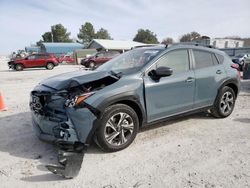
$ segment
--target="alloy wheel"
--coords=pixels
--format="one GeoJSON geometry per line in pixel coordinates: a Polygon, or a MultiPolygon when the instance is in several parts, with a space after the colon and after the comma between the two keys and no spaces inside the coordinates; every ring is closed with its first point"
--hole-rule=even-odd
{"type": "Polygon", "coordinates": [[[233,94],[229,91],[228,91],[224,93],[221,98],[220,105],[220,109],[222,113],[226,115],[227,114],[231,113],[231,112],[233,108],[234,102],[234,98],[233,94]]]}
{"type": "Polygon", "coordinates": [[[123,112],[119,112],[119,113],[114,114],[107,122],[104,129],[105,133],[105,138],[107,142],[111,145],[116,146],[120,146],[125,144],[131,137],[134,130],[134,123],[132,117],[128,114],[123,112]]]}

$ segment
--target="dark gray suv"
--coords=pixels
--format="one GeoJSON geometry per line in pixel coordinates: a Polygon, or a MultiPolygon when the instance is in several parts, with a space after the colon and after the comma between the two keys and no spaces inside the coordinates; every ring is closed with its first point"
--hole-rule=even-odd
{"type": "Polygon", "coordinates": [[[79,71],[63,74],[49,78],[41,82],[31,93],[30,107],[32,112],[32,116],[33,124],[37,134],[42,140],[51,141],[59,145],[61,150],[69,150],[75,152],[80,152],[94,140],[100,148],[106,151],[117,151],[125,148],[131,144],[141,126],[145,126],[165,119],[174,116],[187,113],[207,110],[214,116],[218,118],[223,118],[229,116],[233,111],[240,84],[239,77],[236,69],[231,67],[232,61],[224,52],[212,48],[189,45],[174,45],[169,47],[161,46],[138,48],[125,53],[111,60],[98,68],[94,71],[79,71]]]}

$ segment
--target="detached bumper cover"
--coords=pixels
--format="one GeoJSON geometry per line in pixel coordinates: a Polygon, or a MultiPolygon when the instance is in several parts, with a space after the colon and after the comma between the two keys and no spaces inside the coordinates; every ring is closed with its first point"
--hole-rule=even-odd
{"type": "MultiPolygon", "coordinates": [[[[87,145],[84,144],[79,142],[73,141],[65,141],[63,137],[61,138],[57,138],[56,136],[44,133],[37,122],[38,121],[40,121],[37,119],[43,119],[43,122],[47,122],[44,119],[34,114],[32,116],[32,120],[33,128],[36,134],[39,138],[40,139],[44,141],[53,143],[58,149],[58,159],[59,165],[46,165],[46,168],[53,173],[63,177],[66,178],[73,178],[77,176],[81,168],[82,163],[85,151],[87,150],[87,145]]],[[[46,125],[54,127],[52,126],[54,125],[49,124],[46,125]]],[[[48,130],[46,127],[45,130],[47,129],[48,130]]]]}
{"type": "Polygon", "coordinates": [[[76,152],[61,152],[61,154],[59,154],[58,158],[60,158],[59,161],[61,164],[60,166],[56,165],[46,165],[46,168],[50,171],[55,174],[63,177],[69,179],[76,177],[78,175],[81,168],[82,163],[84,155],[84,153],[83,151],[78,153],[76,152]]]}

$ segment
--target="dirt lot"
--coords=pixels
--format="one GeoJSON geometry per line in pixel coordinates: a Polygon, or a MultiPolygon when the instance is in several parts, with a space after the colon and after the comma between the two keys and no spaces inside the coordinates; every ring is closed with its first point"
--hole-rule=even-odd
{"type": "Polygon", "coordinates": [[[45,169],[44,165],[50,163],[56,163],[56,152],[51,145],[39,141],[33,133],[31,123],[31,119],[28,105],[29,93],[38,82],[47,77],[61,73],[79,69],[79,67],[64,65],[57,67],[52,71],[41,69],[26,70],[21,72],[15,72],[8,69],[5,62],[0,62],[0,90],[4,96],[5,102],[9,109],[5,112],[0,112],[0,187],[103,187],[107,188],[132,187],[207,187],[250,187],[250,82],[243,81],[243,89],[238,98],[235,109],[232,115],[225,119],[215,119],[204,113],[198,114],[159,124],[141,131],[131,146],[122,151],[114,153],[105,153],[99,150],[95,145],[91,146],[85,156],[79,176],[71,180],[65,180],[50,173],[45,169]]]}

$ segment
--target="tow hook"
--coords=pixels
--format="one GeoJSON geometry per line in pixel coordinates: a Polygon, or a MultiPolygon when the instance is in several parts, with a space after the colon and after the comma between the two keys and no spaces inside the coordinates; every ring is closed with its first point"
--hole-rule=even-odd
{"type": "Polygon", "coordinates": [[[59,161],[60,165],[46,165],[46,168],[50,171],[55,174],[63,177],[67,179],[71,179],[75,177],[79,174],[83,160],[84,155],[86,151],[86,147],[83,147],[83,144],[81,147],[73,145],[72,148],[69,148],[70,145],[66,145],[66,147],[61,145],[63,143],[59,143],[58,159],[58,163],[59,161]]]}

